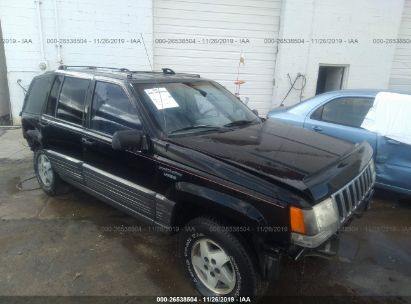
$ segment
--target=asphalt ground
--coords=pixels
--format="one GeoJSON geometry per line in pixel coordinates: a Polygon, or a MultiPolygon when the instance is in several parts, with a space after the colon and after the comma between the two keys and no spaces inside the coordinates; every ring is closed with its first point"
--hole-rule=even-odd
{"type": "MultiPolygon", "coordinates": [[[[82,191],[74,189],[68,193],[57,197],[49,197],[38,188],[37,180],[33,179],[32,154],[22,137],[20,129],[10,130],[0,129],[0,302],[14,302],[24,299],[28,303],[37,301],[43,304],[48,298],[53,303],[56,299],[48,296],[59,296],[58,300],[84,300],[88,303],[98,300],[102,302],[130,303],[130,299],[151,303],[158,302],[157,296],[198,296],[185,275],[184,270],[176,253],[176,237],[154,231],[139,221],[116,210],[82,191]],[[78,296],[81,298],[68,298],[64,296],[78,296]]],[[[411,200],[399,200],[393,194],[377,191],[372,201],[370,210],[362,217],[354,220],[341,237],[339,254],[332,258],[306,257],[296,261],[284,257],[280,277],[271,283],[267,293],[269,297],[263,298],[262,302],[271,303],[275,300],[310,302],[325,301],[345,303],[411,303],[411,200]]]]}

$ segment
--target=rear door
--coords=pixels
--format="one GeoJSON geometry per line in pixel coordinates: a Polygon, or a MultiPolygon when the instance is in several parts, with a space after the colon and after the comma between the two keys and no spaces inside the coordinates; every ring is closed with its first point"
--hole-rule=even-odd
{"type": "Polygon", "coordinates": [[[42,116],[41,121],[44,148],[61,154],[65,156],[74,158],[80,160],[82,159],[81,138],[84,131],[83,123],[84,119],[84,111],[86,99],[89,93],[89,89],[91,81],[90,79],[58,75],[53,84],[48,100],[45,112],[42,116]]]}
{"type": "Polygon", "coordinates": [[[393,190],[411,194],[411,184],[410,180],[411,172],[411,146],[383,136],[378,136],[377,143],[376,171],[378,178],[378,183],[393,190]]]}
{"type": "Polygon", "coordinates": [[[360,127],[366,115],[373,104],[374,98],[349,96],[350,97],[338,97],[327,102],[314,109],[306,118],[304,124],[304,128],[312,130],[319,133],[339,138],[348,141],[356,143],[366,141],[370,144],[375,152],[376,146],[376,134],[360,127]]]}

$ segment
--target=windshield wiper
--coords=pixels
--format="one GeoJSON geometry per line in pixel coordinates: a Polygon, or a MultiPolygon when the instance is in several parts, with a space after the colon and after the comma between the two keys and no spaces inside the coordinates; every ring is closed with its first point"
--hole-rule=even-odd
{"type": "Polygon", "coordinates": [[[219,129],[221,128],[217,126],[207,125],[193,125],[195,126],[191,126],[179,129],[174,130],[169,133],[169,134],[173,134],[182,132],[191,130],[200,129],[207,129],[211,130],[215,129],[219,129]]]}
{"type": "Polygon", "coordinates": [[[236,120],[238,121],[234,121],[230,123],[224,125],[224,127],[228,127],[239,126],[250,124],[256,121],[254,120],[236,120]]]}

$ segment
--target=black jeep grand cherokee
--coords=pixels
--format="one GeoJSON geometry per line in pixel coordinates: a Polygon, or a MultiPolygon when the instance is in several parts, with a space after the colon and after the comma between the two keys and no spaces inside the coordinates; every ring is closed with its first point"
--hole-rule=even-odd
{"type": "Polygon", "coordinates": [[[177,74],[168,68],[158,72],[142,72],[107,68],[62,66],[58,70],[34,77],[26,97],[22,113],[23,134],[34,153],[34,167],[39,183],[46,193],[54,195],[60,192],[64,183],[69,183],[134,216],[172,232],[180,230],[179,248],[187,272],[200,294],[208,296],[223,296],[256,295],[272,275],[278,272],[280,257],[285,254],[296,258],[311,250],[328,248],[335,235],[354,215],[366,210],[372,193],[375,178],[371,147],[365,143],[356,145],[273,121],[263,121],[234,96],[217,83],[189,74],[177,74]]]}

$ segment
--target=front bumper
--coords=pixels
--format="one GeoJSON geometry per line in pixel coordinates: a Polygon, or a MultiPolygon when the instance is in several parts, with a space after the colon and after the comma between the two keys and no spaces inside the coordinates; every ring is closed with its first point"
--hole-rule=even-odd
{"type": "Polygon", "coordinates": [[[362,216],[365,211],[369,208],[370,202],[374,192],[373,186],[367,192],[363,199],[351,210],[349,216],[348,214],[340,224],[339,229],[334,233],[330,235],[319,234],[312,236],[303,235],[295,233],[291,233],[291,238],[293,243],[297,245],[298,248],[316,249],[320,247],[335,237],[340,233],[341,228],[348,226],[354,216],[362,216]]]}
{"type": "MultiPolygon", "coordinates": [[[[373,194],[373,190],[375,182],[375,170],[373,160],[371,160],[365,168],[353,179],[347,184],[332,195],[328,202],[331,200],[334,207],[332,208],[328,208],[328,213],[331,215],[322,215],[322,220],[328,222],[315,234],[303,234],[292,232],[291,235],[291,242],[297,246],[308,248],[317,248],[328,240],[343,227],[347,225],[354,215],[361,215],[368,207],[371,198],[373,194]],[[338,219],[331,220],[333,216],[338,216],[338,219]],[[336,211],[339,214],[337,215],[332,210],[336,211]]],[[[315,223],[321,216],[316,216],[308,223],[315,223]]],[[[327,201],[325,200],[313,207],[314,211],[317,206],[321,205],[327,201]]]]}

